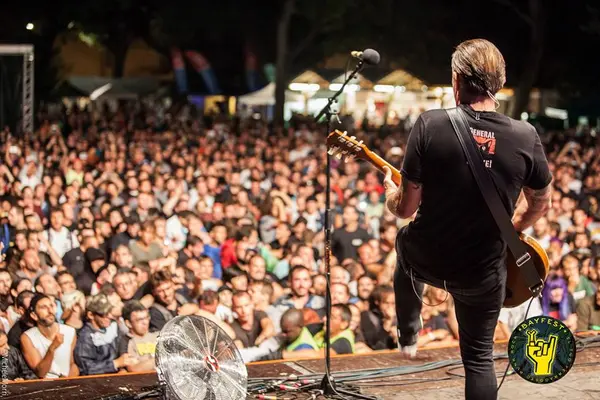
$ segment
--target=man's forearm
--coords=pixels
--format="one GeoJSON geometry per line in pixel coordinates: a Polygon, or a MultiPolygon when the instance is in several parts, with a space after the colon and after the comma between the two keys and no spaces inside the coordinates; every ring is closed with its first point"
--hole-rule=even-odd
{"type": "Polygon", "coordinates": [[[523,188],[523,192],[524,196],[527,200],[527,208],[521,216],[520,220],[516,221],[514,226],[517,231],[521,232],[530,227],[550,209],[550,203],[551,195],[550,186],[543,189],[537,190],[527,188],[523,188]]]}
{"type": "Polygon", "coordinates": [[[39,378],[43,379],[47,375],[51,368],[55,353],[55,349],[50,347],[46,354],[36,367],[35,367],[34,371],[39,378]]]}
{"type": "Polygon", "coordinates": [[[389,211],[398,218],[402,218],[399,212],[399,206],[401,203],[403,191],[402,186],[400,186],[395,190],[391,188],[386,190],[385,196],[386,198],[386,206],[389,211]]]}

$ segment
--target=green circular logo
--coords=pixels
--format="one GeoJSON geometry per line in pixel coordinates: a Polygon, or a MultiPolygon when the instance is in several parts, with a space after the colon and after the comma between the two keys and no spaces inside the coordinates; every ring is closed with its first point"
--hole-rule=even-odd
{"type": "Polygon", "coordinates": [[[576,353],[575,338],[567,326],[562,322],[554,318],[545,316],[539,316],[527,319],[514,330],[510,338],[508,346],[508,356],[510,364],[517,374],[529,382],[541,384],[545,384],[557,381],[566,375],[574,364],[576,353]]]}

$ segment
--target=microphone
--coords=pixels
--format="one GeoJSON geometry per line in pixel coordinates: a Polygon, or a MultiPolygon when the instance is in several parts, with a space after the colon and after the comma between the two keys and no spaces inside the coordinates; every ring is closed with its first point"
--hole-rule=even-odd
{"type": "Polygon", "coordinates": [[[372,65],[377,65],[380,61],[380,54],[375,50],[369,48],[362,51],[352,51],[351,54],[352,57],[362,60],[365,64],[372,65]]]}

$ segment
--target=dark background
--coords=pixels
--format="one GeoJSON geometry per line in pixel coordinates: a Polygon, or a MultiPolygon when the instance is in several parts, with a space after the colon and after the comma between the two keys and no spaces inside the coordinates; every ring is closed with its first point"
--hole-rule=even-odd
{"type": "MultiPolygon", "coordinates": [[[[55,55],[53,45],[62,33],[72,29],[90,34],[111,53],[116,78],[121,76],[127,49],[134,39],[142,38],[152,47],[168,57],[171,46],[200,51],[210,60],[224,94],[235,95],[248,92],[244,76],[244,48],[249,45],[257,56],[259,71],[266,62],[277,65],[278,100],[283,99],[283,91],[294,73],[323,62],[328,55],[368,47],[376,48],[382,55],[381,68],[404,68],[427,82],[447,84],[450,80],[449,61],[453,46],[468,38],[482,37],[493,41],[504,54],[507,64],[508,85],[517,89],[517,116],[525,108],[524,100],[532,87],[559,89],[565,107],[579,114],[597,115],[600,104],[600,76],[597,65],[600,40],[600,4],[593,0],[452,0],[247,0],[189,1],[127,0],[57,1],[11,2],[3,5],[0,14],[0,40],[4,43],[33,43],[36,51],[36,100],[51,98],[56,84],[56,69],[50,65],[55,55]],[[23,29],[28,22],[36,24],[33,32],[23,29]]],[[[188,75],[191,93],[206,92],[201,79],[192,73],[188,75]]],[[[263,85],[267,79],[261,74],[260,79],[263,85]]]]}

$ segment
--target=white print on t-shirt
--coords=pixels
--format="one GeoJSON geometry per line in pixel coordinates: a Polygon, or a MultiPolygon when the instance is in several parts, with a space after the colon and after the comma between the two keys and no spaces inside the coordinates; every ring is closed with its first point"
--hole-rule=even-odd
{"type": "Polygon", "coordinates": [[[492,160],[486,158],[493,155],[494,155],[496,151],[496,142],[495,133],[488,131],[476,129],[470,127],[471,132],[474,137],[481,152],[484,158],[484,163],[487,168],[492,168],[492,160]]]}

